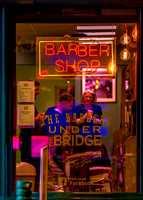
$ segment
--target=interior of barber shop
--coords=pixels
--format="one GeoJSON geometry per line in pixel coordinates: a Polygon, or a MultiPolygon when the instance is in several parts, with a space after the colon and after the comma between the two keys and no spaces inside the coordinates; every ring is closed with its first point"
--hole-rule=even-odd
{"type": "MultiPolygon", "coordinates": [[[[137,27],[137,23],[105,23],[16,23],[16,97],[14,102],[16,115],[13,134],[13,151],[14,165],[16,169],[13,170],[14,177],[13,184],[20,180],[30,180],[32,183],[32,192],[65,192],[87,192],[89,193],[138,192],[139,176],[137,171],[138,165],[138,157],[137,153],[138,147],[137,137],[138,133],[137,128],[137,67],[138,63],[137,38],[138,34],[137,27]]],[[[13,187],[14,192],[17,187],[13,187]]]]}

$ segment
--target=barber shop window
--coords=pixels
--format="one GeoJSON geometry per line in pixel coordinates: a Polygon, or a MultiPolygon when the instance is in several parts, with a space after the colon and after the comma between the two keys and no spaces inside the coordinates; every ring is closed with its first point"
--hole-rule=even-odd
{"type": "Polygon", "coordinates": [[[137,127],[136,105],[137,99],[137,24],[133,23],[107,24],[65,24],[22,24],[18,23],[16,26],[16,72],[17,94],[16,100],[17,120],[16,131],[13,136],[13,150],[15,154],[16,161],[15,166],[16,168],[15,181],[24,179],[32,181],[32,192],[40,192],[40,186],[44,188],[43,192],[138,192],[137,185],[138,183],[137,170],[137,127]]]}

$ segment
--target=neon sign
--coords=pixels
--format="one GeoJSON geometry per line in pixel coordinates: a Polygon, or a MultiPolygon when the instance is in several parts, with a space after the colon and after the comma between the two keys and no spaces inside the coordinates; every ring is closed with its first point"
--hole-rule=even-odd
{"type": "MultiPolygon", "coordinates": [[[[74,77],[78,77],[83,76],[83,66],[86,71],[90,71],[94,75],[97,70],[97,68],[107,68],[109,64],[109,63],[114,62],[115,64],[115,56],[113,55],[113,51],[114,41],[85,41],[87,40],[82,41],[77,38],[70,38],[70,40],[66,38],[39,38],[38,36],[37,41],[36,55],[37,71],[37,78],[44,77],[42,78],[48,77],[46,78],[53,77],[65,77],[70,76],[74,77]],[[47,73],[42,73],[45,72],[47,73]]],[[[108,75],[112,74],[110,71],[108,75]]],[[[85,70],[84,72],[84,77],[85,75],[85,70]]]]}

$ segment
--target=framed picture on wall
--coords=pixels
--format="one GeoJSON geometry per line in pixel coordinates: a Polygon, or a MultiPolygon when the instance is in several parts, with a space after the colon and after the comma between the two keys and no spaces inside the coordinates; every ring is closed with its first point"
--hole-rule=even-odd
{"type": "Polygon", "coordinates": [[[85,90],[94,91],[96,94],[97,98],[97,102],[115,102],[116,100],[116,78],[112,78],[107,76],[104,75],[106,74],[96,74],[92,75],[92,74],[87,75],[86,72],[83,72],[82,81],[82,94],[85,90]]]}

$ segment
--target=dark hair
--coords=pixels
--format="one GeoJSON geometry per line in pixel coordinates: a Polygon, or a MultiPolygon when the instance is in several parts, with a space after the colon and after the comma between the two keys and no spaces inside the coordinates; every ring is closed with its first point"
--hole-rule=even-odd
{"type": "Polygon", "coordinates": [[[75,86],[73,85],[69,87],[68,86],[67,93],[68,93],[72,95],[74,98],[75,96],[75,86]]]}
{"type": "Polygon", "coordinates": [[[36,86],[40,86],[40,82],[39,82],[35,80],[27,80],[30,81],[34,81],[35,85],[36,86]]]}
{"type": "Polygon", "coordinates": [[[40,82],[36,81],[35,82],[35,86],[40,86],[40,82]]]}
{"type": "Polygon", "coordinates": [[[73,100],[73,96],[71,94],[67,93],[62,93],[59,98],[59,101],[69,101],[73,100]]]}

